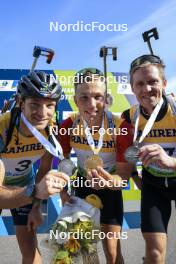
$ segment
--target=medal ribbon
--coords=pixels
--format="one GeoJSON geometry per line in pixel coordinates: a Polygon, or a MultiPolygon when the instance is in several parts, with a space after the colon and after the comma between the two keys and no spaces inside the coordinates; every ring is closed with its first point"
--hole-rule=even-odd
{"type": "Polygon", "coordinates": [[[150,131],[153,125],[160,110],[163,103],[163,99],[162,96],[159,102],[156,106],[150,117],[147,122],[143,130],[142,134],[139,139],[140,140],[136,141],[138,130],[139,121],[140,111],[138,106],[138,112],[137,119],[135,125],[135,130],[133,140],[134,144],[135,142],[140,143],[143,141],[146,136],[150,131]]]}
{"type": "Polygon", "coordinates": [[[24,123],[30,131],[38,140],[44,147],[44,148],[54,156],[55,156],[62,160],[64,159],[62,148],[61,146],[52,132],[53,131],[50,131],[50,135],[51,135],[56,147],[53,146],[38,130],[30,124],[30,123],[26,118],[22,112],[21,114],[21,118],[24,123]]]}
{"type": "MultiPolygon", "coordinates": [[[[88,126],[87,122],[84,120],[83,119],[83,124],[86,137],[86,138],[91,149],[95,155],[99,155],[98,154],[100,151],[103,145],[103,135],[104,137],[103,133],[100,133],[99,142],[98,140],[98,145],[99,146],[95,147],[95,143],[91,133],[88,126]]],[[[103,115],[102,125],[101,123],[101,128],[104,128],[104,117],[103,115]]]]}

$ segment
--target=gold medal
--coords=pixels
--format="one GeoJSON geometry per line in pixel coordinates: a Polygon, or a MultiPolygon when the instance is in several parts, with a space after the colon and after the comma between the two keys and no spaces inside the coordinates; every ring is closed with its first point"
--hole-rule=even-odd
{"type": "Polygon", "coordinates": [[[90,156],[86,159],[84,163],[84,167],[86,171],[94,169],[98,166],[103,167],[103,162],[102,158],[95,154],[91,156],[90,156]]]}

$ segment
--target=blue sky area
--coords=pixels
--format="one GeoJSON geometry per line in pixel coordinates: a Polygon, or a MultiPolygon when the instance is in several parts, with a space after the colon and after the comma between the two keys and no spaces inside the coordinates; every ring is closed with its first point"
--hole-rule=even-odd
{"type": "Polygon", "coordinates": [[[157,27],[159,33],[160,39],[156,41],[152,41],[153,48],[156,54],[162,58],[167,66],[166,72],[169,83],[168,88],[173,90],[176,86],[176,51],[175,47],[176,37],[176,0],[157,0],[153,1],[145,0],[122,0],[111,0],[107,1],[93,0],[86,1],[82,0],[37,0],[24,1],[22,0],[10,1],[0,1],[1,12],[0,21],[0,33],[1,39],[0,58],[0,68],[27,69],[31,66],[32,60],[32,52],[34,45],[38,45],[53,48],[56,53],[55,57],[51,65],[47,65],[42,57],[37,67],[44,69],[78,70],[84,67],[93,66],[102,69],[102,61],[99,57],[99,50],[101,46],[105,45],[118,47],[118,60],[113,63],[112,58],[108,59],[108,71],[128,72],[131,61],[136,57],[143,54],[149,53],[147,46],[143,41],[141,33],[153,27],[157,27]],[[128,30],[116,32],[101,31],[87,32],[73,32],[50,31],[50,22],[57,22],[60,24],[77,23],[77,21],[87,23],[95,22],[106,24],[127,24],[128,30]]]}

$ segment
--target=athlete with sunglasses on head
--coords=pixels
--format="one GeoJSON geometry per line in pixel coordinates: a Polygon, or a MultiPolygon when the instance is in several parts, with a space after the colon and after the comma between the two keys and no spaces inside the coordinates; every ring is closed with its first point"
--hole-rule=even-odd
{"type": "Polygon", "coordinates": [[[128,136],[117,136],[117,154],[118,162],[117,167],[121,166],[124,171],[129,167],[129,163],[136,163],[139,159],[142,163],[142,178],[141,201],[141,229],[146,245],[146,254],[144,263],[149,264],[165,264],[167,241],[167,230],[168,224],[171,214],[171,200],[176,201],[176,194],[175,190],[176,184],[176,119],[175,102],[173,98],[165,95],[165,89],[167,83],[164,72],[164,65],[162,61],[158,56],[152,55],[143,55],[134,60],[131,64],[130,71],[130,80],[132,89],[140,105],[133,106],[122,114],[122,122],[121,127],[128,127],[128,136]]]}
{"type": "Polygon", "coordinates": [[[106,90],[104,77],[102,72],[94,68],[86,68],[76,73],[74,80],[75,92],[74,100],[76,105],[78,108],[78,113],[73,115],[64,121],[61,128],[78,128],[79,132],[83,127],[84,132],[77,135],[72,133],[71,135],[67,134],[64,136],[60,135],[59,137],[65,156],[69,156],[72,148],[74,149],[78,160],[78,172],[79,186],[75,191],[75,195],[81,198],[85,198],[88,194],[95,194],[99,196],[103,204],[103,208],[101,210],[101,216],[100,220],[101,224],[101,231],[105,233],[106,237],[103,241],[103,245],[107,263],[111,264],[120,263],[124,263],[120,248],[120,236],[123,218],[123,207],[122,194],[120,188],[116,189],[103,189],[101,185],[100,185],[93,181],[91,187],[86,185],[88,179],[90,180],[88,175],[90,170],[98,165],[101,166],[103,171],[107,171],[113,174],[116,172],[116,151],[115,136],[107,133],[107,129],[110,128],[118,127],[119,123],[119,119],[110,112],[105,110],[106,104],[106,90]],[[104,135],[98,132],[102,127],[106,131],[104,135]],[[82,181],[84,182],[82,187],[82,181]]]}

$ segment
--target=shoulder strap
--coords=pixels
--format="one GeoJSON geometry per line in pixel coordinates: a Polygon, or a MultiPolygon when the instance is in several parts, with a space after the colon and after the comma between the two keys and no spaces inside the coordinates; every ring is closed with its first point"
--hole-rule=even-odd
{"type": "Polygon", "coordinates": [[[51,134],[50,135],[50,130],[48,125],[45,129],[46,134],[48,138],[48,140],[55,148],[56,146],[56,145],[51,134]]]}
{"type": "MultiPolygon", "coordinates": [[[[165,95],[166,99],[172,110],[174,116],[175,115],[176,117],[176,102],[173,96],[171,95],[165,95]]],[[[137,119],[137,117],[139,113],[140,109],[139,110],[139,106],[138,104],[131,119],[131,123],[134,125],[137,119]]]]}
{"type": "Polygon", "coordinates": [[[0,153],[2,153],[5,148],[5,144],[3,139],[1,135],[0,138],[0,153]]]}
{"type": "Polygon", "coordinates": [[[134,127],[135,124],[140,111],[139,105],[136,105],[134,112],[131,118],[131,123],[134,127]]]}
{"type": "Polygon", "coordinates": [[[3,149],[0,151],[1,153],[5,151],[6,151],[7,147],[11,140],[14,128],[18,117],[20,113],[20,108],[16,107],[12,109],[10,119],[9,127],[7,131],[6,142],[3,149]]]}
{"type": "Polygon", "coordinates": [[[109,111],[105,111],[108,123],[108,128],[115,128],[116,127],[114,123],[113,116],[112,112],[109,111]]]}
{"type": "Polygon", "coordinates": [[[130,125],[131,123],[130,110],[131,109],[128,109],[126,110],[122,113],[121,118],[125,119],[125,121],[127,121],[130,125]]]}
{"type": "Polygon", "coordinates": [[[173,96],[171,95],[166,95],[166,99],[168,103],[169,103],[173,113],[173,115],[176,115],[176,102],[173,96]]]}
{"type": "Polygon", "coordinates": [[[74,128],[79,124],[81,119],[80,120],[80,116],[79,113],[73,121],[72,128],[74,128]]]}

